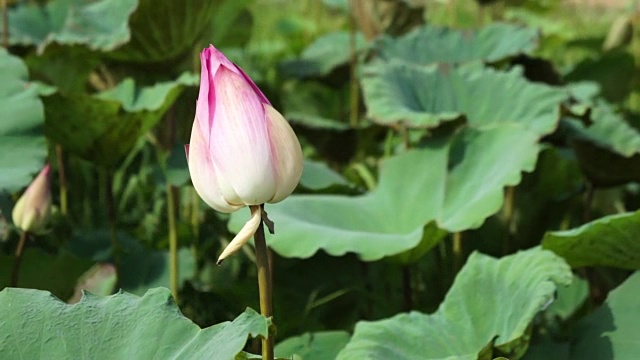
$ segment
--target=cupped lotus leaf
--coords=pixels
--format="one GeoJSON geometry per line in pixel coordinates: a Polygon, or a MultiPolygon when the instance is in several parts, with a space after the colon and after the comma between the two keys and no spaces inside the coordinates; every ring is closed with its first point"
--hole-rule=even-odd
{"type": "Polygon", "coordinates": [[[30,183],[32,176],[42,168],[47,152],[45,142],[41,129],[44,119],[44,111],[42,102],[38,96],[38,87],[28,81],[28,71],[26,66],[19,58],[9,55],[5,49],[0,48],[0,102],[0,191],[4,190],[13,192],[30,183]]]}
{"type": "Polygon", "coordinates": [[[45,132],[51,139],[60,144],[67,150],[102,166],[111,167],[117,165],[147,131],[160,120],[162,116],[173,103],[185,86],[191,86],[197,83],[195,75],[184,74],[174,81],[161,83],[148,87],[136,87],[132,79],[125,79],[117,86],[96,95],[80,94],[69,95],[58,93],[44,98],[46,115],[45,132]],[[68,134],[75,134],[71,138],[68,134]]]}
{"type": "Polygon", "coordinates": [[[640,272],[636,272],[617,288],[610,292],[604,304],[581,321],[576,327],[571,339],[570,360],[591,359],[635,359],[640,352],[640,343],[638,339],[638,322],[640,322],[640,308],[637,303],[640,295],[640,272]]]}
{"type": "Polygon", "coordinates": [[[138,5],[129,20],[129,24],[131,35],[131,40],[115,51],[107,53],[108,56],[121,60],[145,63],[154,63],[173,59],[190,51],[204,30],[210,23],[217,1],[201,0],[137,0],[138,5]]]}
{"type": "Polygon", "coordinates": [[[519,359],[528,346],[528,330],[535,315],[553,302],[555,289],[560,285],[570,285],[572,278],[572,272],[563,259],[548,251],[535,248],[498,259],[478,253],[473,253],[456,278],[451,288],[437,311],[429,315],[417,312],[413,312],[378,321],[362,321],[357,324],[351,340],[338,356],[338,360],[359,359],[491,359],[497,356],[505,356],[510,359],[519,359]]]}
{"type": "MultiPolygon", "coordinates": [[[[320,77],[328,75],[335,69],[342,65],[348,64],[351,57],[351,41],[349,32],[345,31],[338,31],[323,36],[319,38],[305,49],[301,55],[300,59],[286,61],[280,64],[280,71],[286,75],[299,78],[320,77]]],[[[355,35],[355,49],[356,54],[360,54],[368,48],[367,41],[360,32],[355,35]]]]}
{"type": "Polygon", "coordinates": [[[337,355],[345,346],[348,342],[350,337],[349,333],[342,331],[326,331],[322,332],[308,333],[286,339],[279,343],[275,347],[275,352],[276,356],[287,359],[316,360],[335,359],[337,355]]]}
{"type": "Polygon", "coordinates": [[[409,127],[434,128],[443,122],[465,117],[470,126],[479,128],[500,123],[518,123],[540,134],[547,134],[554,131],[560,118],[560,104],[568,98],[568,92],[564,89],[528,82],[523,75],[521,68],[516,68],[506,73],[478,66],[467,66],[460,68],[445,66],[434,66],[420,67],[401,63],[372,64],[363,70],[362,85],[369,118],[378,123],[385,125],[403,124],[409,127]]]}
{"type": "Polygon", "coordinates": [[[539,34],[535,28],[527,28],[515,25],[503,23],[493,23],[485,27],[475,30],[463,30],[424,25],[402,36],[395,38],[388,36],[382,37],[375,45],[379,57],[384,60],[398,60],[409,63],[423,65],[435,63],[462,63],[476,61],[495,62],[521,54],[531,53],[538,46],[539,34]]]}
{"type": "MultiPolygon", "coordinates": [[[[282,256],[307,258],[321,248],[331,255],[340,256],[348,252],[357,253],[363,260],[370,261],[401,253],[417,246],[422,239],[424,226],[434,220],[441,229],[453,232],[479,227],[487,217],[498,211],[503,203],[503,187],[519,184],[522,171],[533,171],[539,148],[537,135],[517,125],[497,125],[484,131],[466,128],[450,137],[435,138],[427,142],[424,148],[411,151],[385,160],[381,168],[379,185],[374,191],[361,196],[323,195],[294,195],[280,203],[267,206],[270,217],[276,224],[276,235],[269,237],[269,245],[282,256]]],[[[246,214],[241,211],[232,214],[229,229],[237,232],[246,220],[246,214]]]]}
{"type": "Polygon", "coordinates": [[[102,297],[87,292],[78,304],[69,305],[53,297],[49,292],[27,289],[6,288],[0,292],[0,333],[3,339],[0,343],[0,356],[4,359],[58,359],[81,358],[110,359],[232,359],[241,352],[249,336],[267,336],[270,321],[249,308],[232,322],[225,322],[203,329],[182,315],[174,302],[168,289],[162,288],[151,289],[142,297],[122,292],[112,296],[102,297]]]}
{"type": "Polygon", "coordinates": [[[50,44],[55,43],[63,45],[83,45],[93,50],[106,51],[112,50],[130,40],[130,34],[128,22],[130,16],[138,5],[138,0],[99,0],[95,1],[73,0],[52,0],[41,6],[33,2],[24,3],[12,9],[9,14],[9,42],[13,45],[35,45],[40,53],[50,44]]]}
{"type": "Polygon", "coordinates": [[[606,216],[574,229],[547,233],[542,242],[543,247],[565,258],[572,267],[595,266],[608,266],[626,269],[640,269],[640,243],[637,238],[640,233],[640,211],[636,212],[606,216]]]}

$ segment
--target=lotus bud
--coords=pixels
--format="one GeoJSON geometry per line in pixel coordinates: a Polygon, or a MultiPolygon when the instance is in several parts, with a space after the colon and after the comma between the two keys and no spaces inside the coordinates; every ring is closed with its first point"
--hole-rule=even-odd
{"type": "Polygon", "coordinates": [[[50,177],[50,166],[46,165],[28,187],[16,203],[13,209],[12,214],[14,225],[24,231],[33,232],[39,232],[44,228],[50,216],[51,204],[50,177]]]}
{"type": "MultiPolygon", "coordinates": [[[[227,248],[238,250],[253,235],[261,221],[261,204],[278,202],[290,195],[298,183],[302,172],[302,151],[297,137],[289,124],[242,69],[234,64],[215,48],[211,46],[201,53],[201,76],[199,94],[196,106],[196,114],[191,133],[190,144],[186,145],[189,170],[194,188],[203,200],[216,211],[231,213],[245,206],[250,206],[252,217],[227,248]]],[[[231,253],[225,250],[219,261],[231,253]]]]}

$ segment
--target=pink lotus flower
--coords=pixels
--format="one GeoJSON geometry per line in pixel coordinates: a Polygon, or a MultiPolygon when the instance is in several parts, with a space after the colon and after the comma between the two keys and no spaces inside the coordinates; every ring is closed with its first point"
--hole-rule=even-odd
{"type": "Polygon", "coordinates": [[[50,179],[50,166],[47,164],[29,186],[18,200],[15,205],[12,212],[12,216],[15,226],[24,231],[35,232],[41,231],[45,226],[50,216],[51,202],[50,179]]]}
{"type": "Polygon", "coordinates": [[[261,204],[278,202],[289,196],[297,185],[302,173],[302,151],[295,133],[280,113],[272,107],[269,101],[251,79],[239,68],[211,45],[201,53],[201,79],[195,119],[192,130],[190,142],[186,147],[189,169],[195,190],[208,205],[220,212],[231,213],[245,206],[252,207],[252,217],[223,253],[220,260],[241,247],[255,232],[260,222],[262,212],[256,210],[261,204]]]}

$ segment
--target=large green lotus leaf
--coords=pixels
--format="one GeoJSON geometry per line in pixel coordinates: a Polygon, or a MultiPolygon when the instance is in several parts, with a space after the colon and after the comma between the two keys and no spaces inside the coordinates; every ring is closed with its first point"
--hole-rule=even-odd
{"type": "Polygon", "coordinates": [[[149,87],[136,87],[132,79],[126,79],[116,87],[96,95],[80,94],[67,95],[59,93],[44,98],[46,115],[45,132],[54,141],[61,144],[65,149],[102,166],[113,167],[132,149],[138,139],[143,135],[157,122],[178,96],[185,86],[190,86],[196,84],[195,75],[184,74],[175,81],[159,83],[149,87]]]}
{"type": "MultiPolygon", "coordinates": [[[[24,252],[19,274],[17,287],[31,288],[50,291],[56,296],[65,300],[71,297],[74,292],[74,288],[80,276],[88,270],[94,263],[90,260],[78,258],[67,252],[63,251],[56,255],[47,253],[39,249],[29,248],[24,252]]],[[[0,289],[9,286],[14,260],[14,256],[8,255],[0,255],[0,289]]]]}
{"type": "Polygon", "coordinates": [[[475,31],[444,28],[425,25],[397,38],[385,36],[378,41],[376,45],[379,56],[385,60],[399,60],[414,64],[449,63],[459,63],[477,61],[494,62],[524,53],[530,53],[537,47],[539,35],[537,29],[524,27],[503,23],[494,23],[475,31]]]}
{"type": "Polygon", "coordinates": [[[560,320],[565,321],[576,313],[586,302],[589,296],[589,283],[580,277],[574,276],[571,286],[558,288],[556,294],[556,299],[545,312],[547,316],[559,318],[560,320]]]}
{"type": "MultiPolygon", "coordinates": [[[[349,62],[351,56],[350,47],[350,34],[346,31],[337,31],[323,36],[319,38],[305,49],[301,55],[300,59],[286,61],[280,64],[280,70],[286,75],[299,78],[316,77],[321,77],[329,74],[336,68],[349,62]]],[[[360,53],[368,48],[367,42],[361,33],[356,33],[356,52],[360,53]]]]}
{"type": "Polygon", "coordinates": [[[591,123],[588,127],[581,122],[575,121],[566,122],[574,134],[580,138],[591,142],[608,150],[627,157],[640,153],[640,132],[635,128],[628,124],[626,120],[620,115],[615,113],[612,108],[604,103],[592,109],[589,119],[591,123]]]}
{"type": "Polygon", "coordinates": [[[9,40],[11,45],[34,45],[41,53],[50,43],[57,43],[63,45],[83,45],[93,50],[109,51],[129,41],[130,35],[128,21],[131,14],[138,5],[138,0],[99,0],[95,1],[77,0],[54,0],[49,2],[44,6],[40,6],[32,2],[25,3],[12,9],[9,14],[9,40]]]}
{"type": "Polygon", "coordinates": [[[38,95],[38,88],[28,81],[28,69],[19,58],[9,55],[5,49],[0,48],[0,100],[0,191],[4,190],[13,192],[29,183],[32,179],[33,174],[40,170],[43,165],[46,154],[46,145],[40,129],[44,120],[44,111],[42,103],[38,95]]]}
{"type": "Polygon", "coordinates": [[[421,67],[400,63],[372,64],[363,70],[362,82],[364,97],[368,110],[368,116],[374,121],[385,125],[404,124],[410,127],[436,128],[441,122],[466,117],[470,126],[479,127],[501,123],[518,123],[541,134],[547,134],[555,130],[559,119],[560,103],[567,99],[568,93],[563,89],[528,82],[524,77],[520,67],[506,73],[487,68],[475,66],[467,66],[460,68],[445,66],[433,66],[421,67]]]}
{"type": "Polygon", "coordinates": [[[103,298],[86,292],[80,303],[72,305],[66,304],[45,291],[8,288],[0,292],[0,333],[3,339],[0,343],[0,356],[4,359],[60,359],[83,358],[106,359],[233,359],[244,347],[248,336],[267,336],[269,321],[251,309],[247,310],[232,322],[226,322],[202,329],[181,314],[174,302],[168,289],[158,288],[150,290],[142,297],[123,292],[103,298]]]}
{"type": "Polygon", "coordinates": [[[638,324],[640,320],[640,308],[637,301],[640,296],[640,272],[636,272],[616,289],[609,293],[608,298],[602,306],[579,323],[572,335],[571,344],[571,359],[579,360],[584,359],[636,359],[640,351],[640,343],[638,339],[638,324]]]}
{"type": "Polygon", "coordinates": [[[640,210],[639,212],[612,215],[601,218],[571,230],[551,232],[547,233],[542,242],[543,247],[552,251],[565,258],[572,267],[593,266],[609,266],[627,269],[640,269],[640,243],[639,239],[640,229],[640,210]]]}
{"type": "Polygon", "coordinates": [[[302,176],[300,180],[300,185],[311,190],[319,190],[328,188],[334,186],[348,186],[347,180],[340,174],[334,171],[322,162],[309,160],[305,160],[303,170],[302,176]]]}
{"type": "Polygon", "coordinates": [[[342,331],[325,331],[327,332],[306,333],[302,335],[289,338],[277,344],[275,348],[276,356],[283,358],[299,360],[318,360],[335,359],[337,355],[345,346],[348,342],[350,337],[349,333],[342,331]]]}
{"type": "Polygon", "coordinates": [[[131,37],[130,41],[115,51],[106,54],[117,59],[144,63],[159,62],[175,58],[191,50],[202,32],[208,25],[213,15],[216,1],[204,0],[138,0],[139,3],[129,22],[131,37]]]}
{"type": "Polygon", "coordinates": [[[374,322],[362,321],[357,324],[351,340],[338,356],[339,360],[362,359],[491,359],[499,355],[512,359],[519,359],[528,346],[528,329],[535,315],[552,302],[557,285],[569,285],[572,279],[572,272],[563,259],[548,251],[535,248],[498,259],[478,253],[473,253],[456,278],[451,288],[437,311],[429,315],[413,312],[374,322]]]}
{"type": "MultiPolygon", "coordinates": [[[[503,199],[503,187],[519,183],[522,171],[533,171],[538,152],[537,135],[516,125],[499,125],[482,132],[468,127],[450,137],[433,139],[425,144],[425,148],[408,152],[385,161],[381,169],[379,186],[373,191],[363,196],[321,195],[305,195],[291,196],[281,203],[266,206],[270,217],[276,224],[276,235],[269,238],[269,245],[282,256],[307,258],[322,248],[331,255],[340,256],[348,252],[355,252],[365,261],[375,260],[414,248],[422,239],[424,225],[436,220],[438,227],[453,232],[479,227],[486,218],[500,209],[503,199]]],[[[236,233],[249,216],[245,212],[232,213],[229,228],[236,233]]]]}
{"type": "Polygon", "coordinates": [[[588,126],[576,119],[564,119],[562,123],[565,129],[567,129],[572,140],[571,144],[574,148],[583,171],[595,186],[612,186],[624,184],[628,182],[640,180],[640,132],[626,121],[622,115],[616,113],[612,106],[600,100],[594,104],[590,104],[589,121],[588,126]]]}

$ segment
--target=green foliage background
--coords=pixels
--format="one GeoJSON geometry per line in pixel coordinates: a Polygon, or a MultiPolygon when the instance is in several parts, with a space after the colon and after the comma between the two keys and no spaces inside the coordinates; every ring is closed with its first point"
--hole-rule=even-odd
{"type": "Polygon", "coordinates": [[[34,1],[8,1],[6,47],[0,49],[0,359],[39,358],[257,358],[260,337],[275,336],[277,357],[300,359],[597,359],[630,359],[639,354],[638,331],[640,196],[640,11],[638,4],[578,6],[575,1],[277,0],[64,0],[34,1]],[[224,216],[206,207],[190,184],[183,146],[189,140],[199,79],[199,52],[211,42],[248,73],[293,126],[304,148],[304,173],[297,191],[282,203],[265,206],[278,231],[267,239],[274,255],[274,318],[268,320],[250,309],[259,309],[254,248],[250,245],[218,267],[216,257],[246,220],[248,209],[224,216]],[[53,215],[46,232],[29,235],[17,289],[8,287],[19,236],[9,216],[17,198],[46,162],[52,165],[53,215]],[[171,296],[169,239],[171,231],[178,237],[178,293],[171,296]]]}

